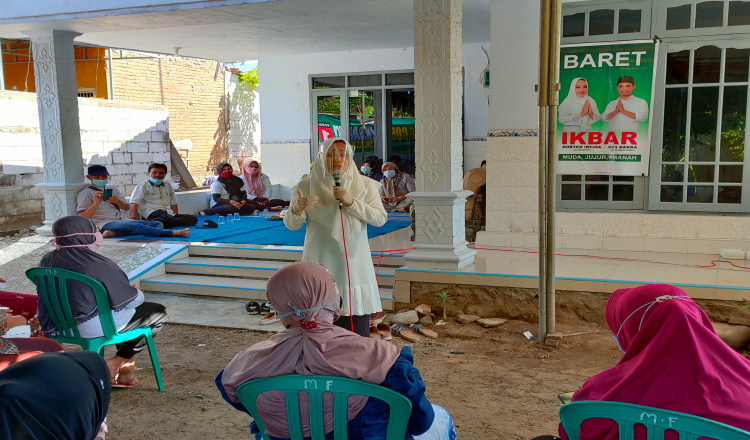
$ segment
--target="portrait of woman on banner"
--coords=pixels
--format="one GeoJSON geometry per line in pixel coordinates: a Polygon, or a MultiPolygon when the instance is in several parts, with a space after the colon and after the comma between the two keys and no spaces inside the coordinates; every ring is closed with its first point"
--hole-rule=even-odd
{"type": "Polygon", "coordinates": [[[601,120],[601,115],[593,98],[588,95],[588,83],[586,79],[579,77],[572,79],[567,97],[563,100],[558,109],[559,121],[563,126],[562,132],[589,132],[593,123],[601,120]]]}

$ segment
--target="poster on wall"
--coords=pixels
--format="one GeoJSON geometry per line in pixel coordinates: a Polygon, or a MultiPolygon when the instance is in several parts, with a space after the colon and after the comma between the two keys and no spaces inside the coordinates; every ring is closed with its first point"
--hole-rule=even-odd
{"type": "Polygon", "coordinates": [[[560,50],[560,85],[556,140],[557,174],[640,176],[647,176],[651,142],[652,110],[657,44],[651,40],[634,42],[575,45],[562,46],[560,50]]]}

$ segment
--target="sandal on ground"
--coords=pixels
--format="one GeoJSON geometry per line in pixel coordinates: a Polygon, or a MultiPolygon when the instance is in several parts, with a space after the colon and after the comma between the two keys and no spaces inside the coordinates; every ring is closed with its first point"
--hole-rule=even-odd
{"type": "Polygon", "coordinates": [[[388,341],[392,340],[392,335],[391,328],[386,324],[382,323],[378,323],[376,327],[381,339],[388,341]]]}
{"type": "Polygon", "coordinates": [[[391,327],[391,331],[395,334],[411,342],[418,342],[421,338],[410,330],[409,327],[401,324],[398,324],[391,327]]]}
{"type": "Polygon", "coordinates": [[[260,313],[260,306],[257,302],[253,301],[251,301],[246,304],[245,308],[249,315],[256,315],[260,313]]]}
{"type": "Polygon", "coordinates": [[[381,335],[379,331],[378,330],[377,326],[373,325],[369,327],[369,335],[371,338],[380,339],[381,339],[381,335]]]}
{"type": "Polygon", "coordinates": [[[434,339],[438,337],[438,333],[433,330],[420,323],[416,323],[411,326],[411,329],[413,332],[421,334],[429,338],[434,339]]]}
{"type": "Polygon", "coordinates": [[[262,325],[266,325],[274,323],[279,321],[279,319],[277,313],[273,312],[269,312],[259,320],[259,324],[262,325]]]}
{"type": "Polygon", "coordinates": [[[265,302],[259,305],[258,313],[261,314],[267,314],[271,312],[273,312],[273,308],[269,302],[265,302]]]}

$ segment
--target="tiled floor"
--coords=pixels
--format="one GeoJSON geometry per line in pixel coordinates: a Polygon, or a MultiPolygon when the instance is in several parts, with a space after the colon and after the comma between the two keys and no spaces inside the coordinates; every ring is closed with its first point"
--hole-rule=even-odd
{"type": "MultiPolygon", "coordinates": [[[[560,250],[556,259],[556,287],[560,290],[592,291],[610,293],[618,288],[629,287],[647,283],[667,283],[679,285],[696,298],[734,300],[750,299],[750,270],[734,267],[727,263],[718,262],[711,268],[712,261],[721,260],[718,255],[646,252],[573,250],[560,250]]],[[[474,264],[456,271],[437,270],[433,271],[418,270],[405,267],[396,271],[396,280],[535,288],[538,286],[538,255],[535,248],[478,248],[474,264]]],[[[395,254],[413,247],[410,228],[405,228],[371,239],[370,244],[372,252],[391,251],[395,254]]],[[[299,247],[284,247],[260,245],[239,245],[194,243],[202,246],[225,249],[218,251],[226,257],[228,248],[232,247],[300,251],[299,247]]],[[[735,260],[734,265],[750,267],[750,262],[743,260],[735,260]]]]}
{"type": "MultiPolygon", "coordinates": [[[[680,285],[695,298],[737,300],[750,297],[750,271],[721,261],[720,255],[592,250],[578,250],[567,249],[558,251],[556,259],[556,287],[560,290],[592,291],[610,293],[618,288],[631,287],[647,283],[666,283],[680,285]]],[[[533,248],[479,248],[469,245],[477,250],[474,264],[456,271],[427,271],[402,268],[397,271],[397,280],[536,288],[538,284],[538,253],[533,248]]],[[[372,250],[404,249],[414,245],[409,239],[411,233],[407,228],[369,240],[372,250]]],[[[750,267],[750,261],[736,260],[731,262],[737,266],[750,267]]]]}

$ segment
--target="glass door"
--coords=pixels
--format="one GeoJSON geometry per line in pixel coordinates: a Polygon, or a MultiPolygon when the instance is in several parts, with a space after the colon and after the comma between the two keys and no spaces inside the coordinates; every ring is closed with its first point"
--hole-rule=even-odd
{"type": "Polygon", "coordinates": [[[318,141],[311,143],[311,160],[315,160],[314,159],[320,149],[320,145],[326,140],[335,137],[346,137],[347,133],[345,132],[348,127],[342,126],[341,122],[345,115],[345,108],[342,104],[346,102],[344,91],[337,92],[322,90],[316,90],[312,92],[312,97],[315,104],[312,108],[313,112],[313,121],[317,122],[312,127],[314,131],[312,138],[318,141]]]}
{"type": "Polygon", "coordinates": [[[386,91],[386,105],[387,121],[386,133],[388,137],[386,144],[388,146],[384,161],[394,157],[401,171],[414,176],[415,166],[415,102],[413,89],[394,89],[386,91]]]}
{"type": "Polygon", "coordinates": [[[349,141],[354,150],[354,158],[357,165],[361,165],[367,157],[374,155],[381,159],[383,150],[382,121],[382,90],[361,91],[357,90],[349,90],[349,141]]]}

